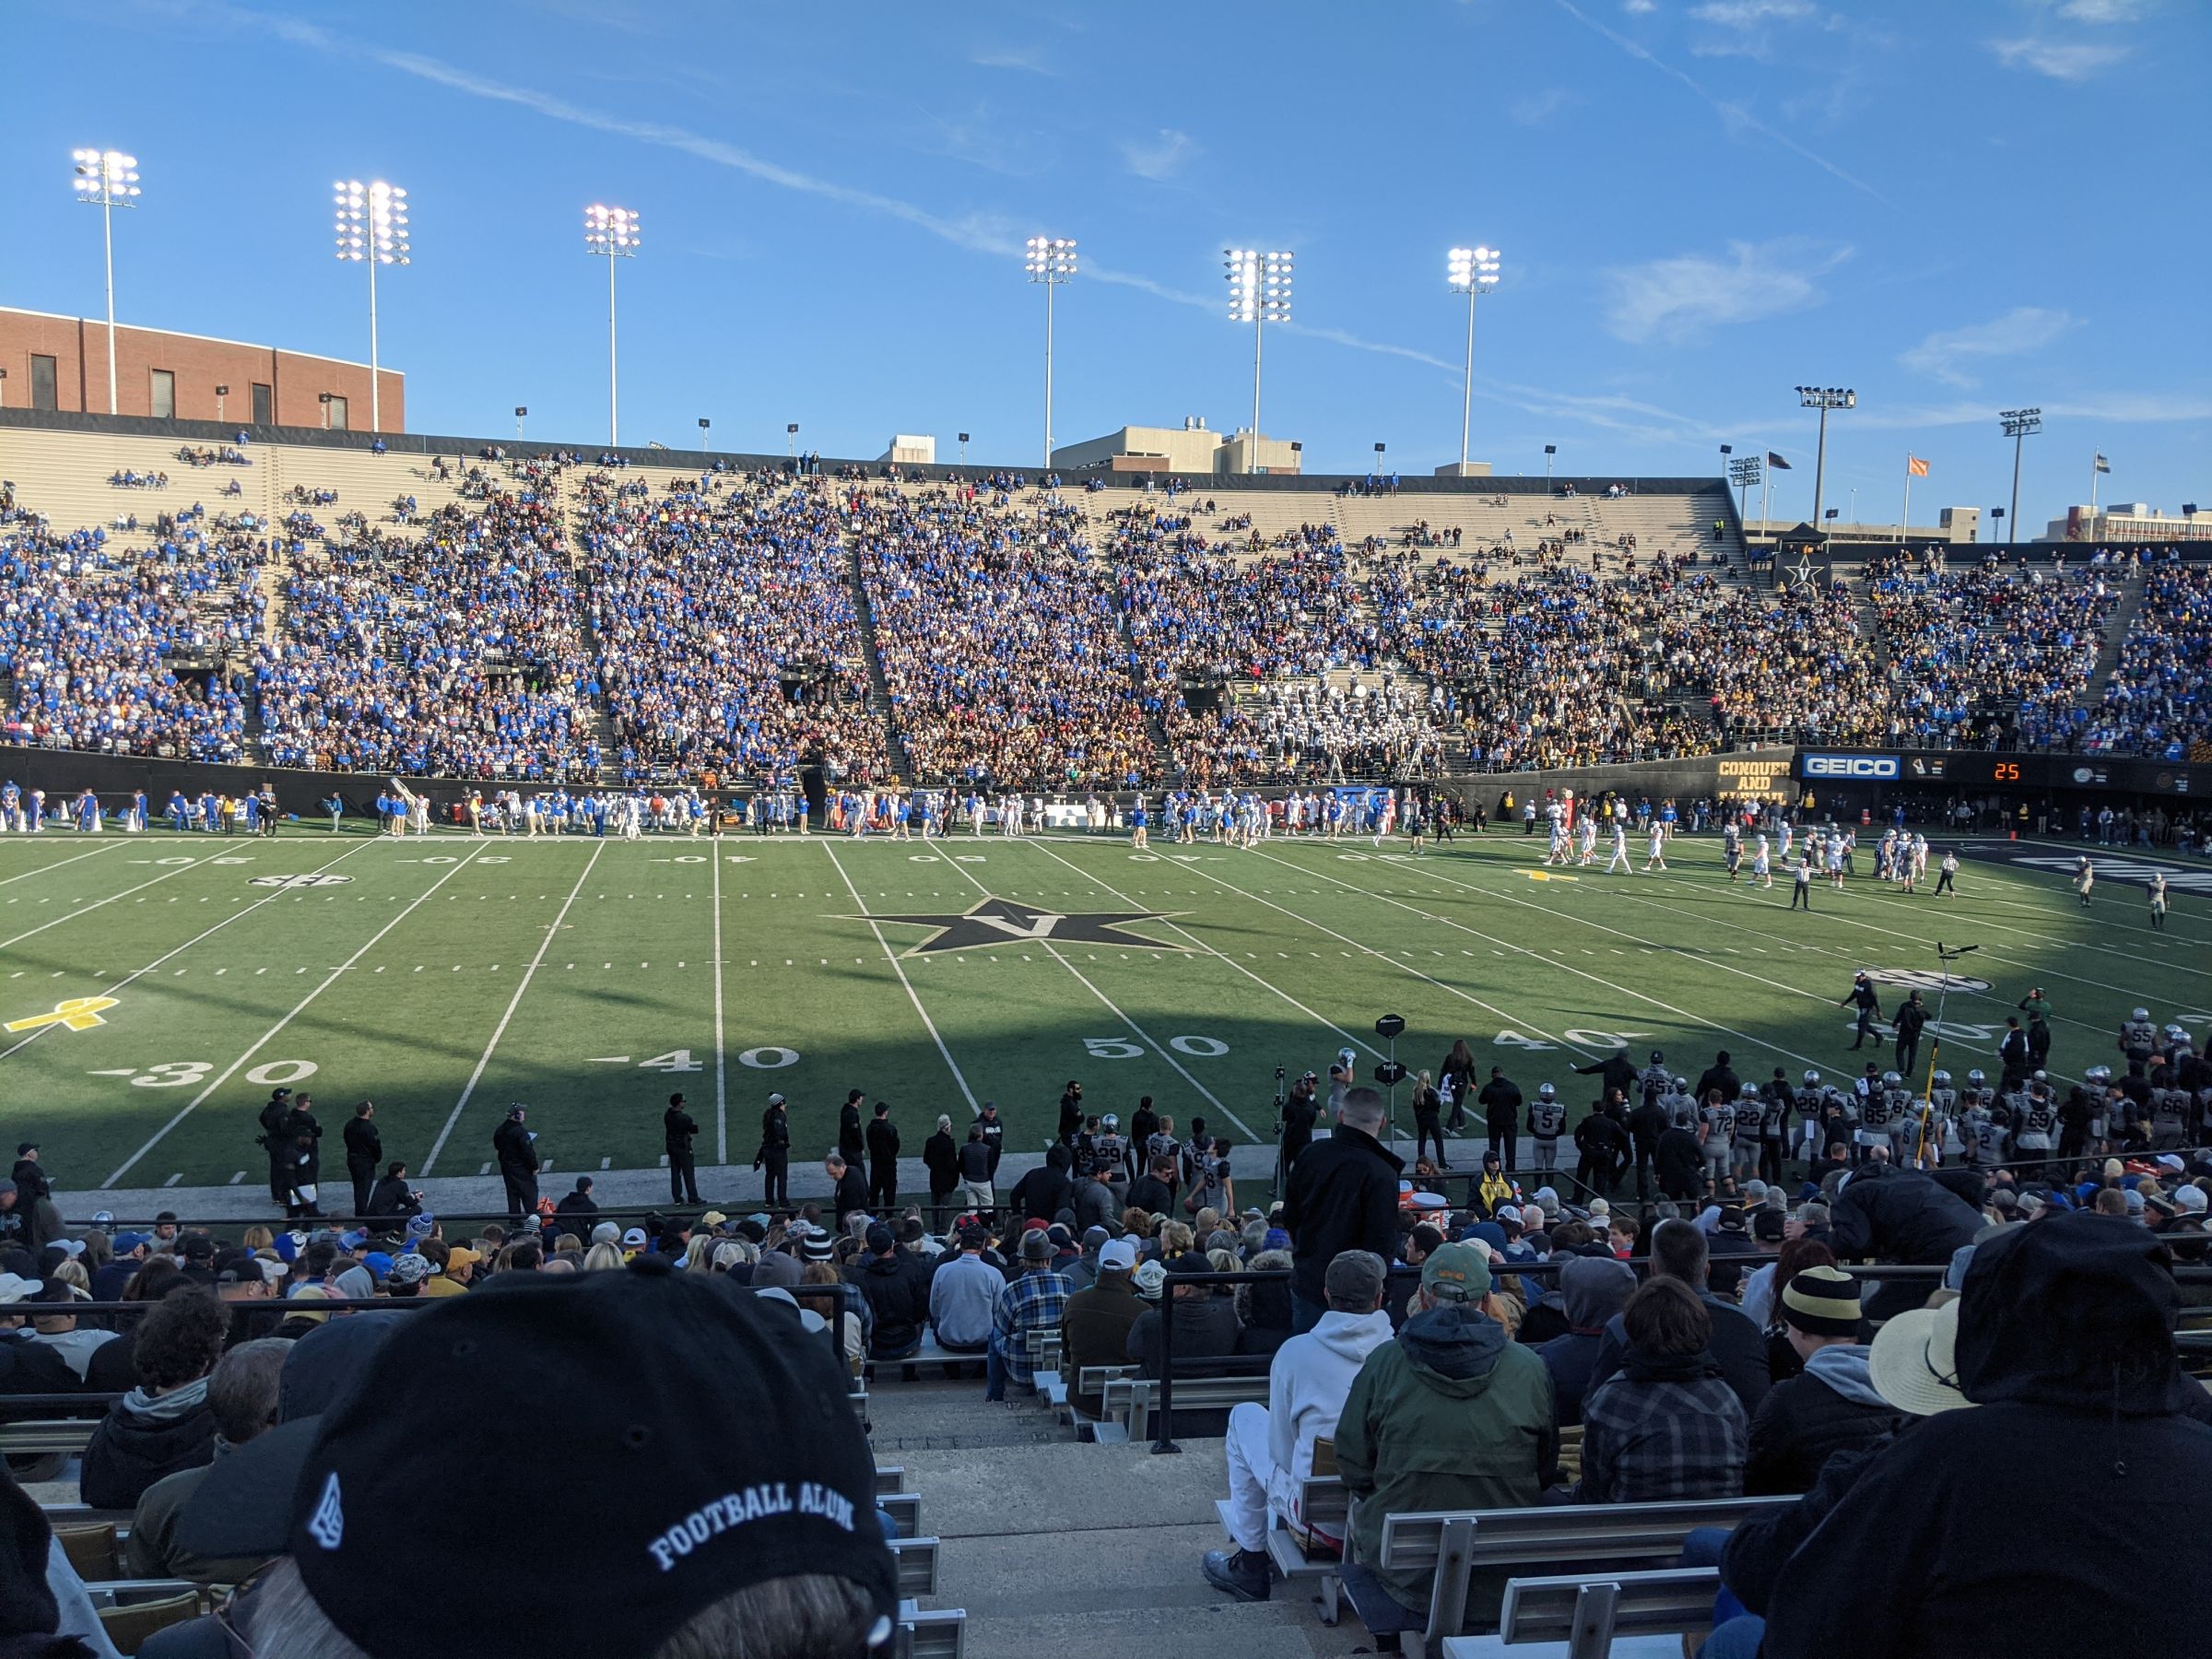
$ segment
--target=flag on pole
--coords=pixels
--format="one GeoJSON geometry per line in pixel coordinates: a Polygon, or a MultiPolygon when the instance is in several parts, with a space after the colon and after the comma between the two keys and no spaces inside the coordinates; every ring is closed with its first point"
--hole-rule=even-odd
{"type": "Polygon", "coordinates": [[[2108,459],[2100,453],[2096,453],[2094,456],[2094,471],[2100,474],[2109,474],[2112,470],[2108,459]]]}
{"type": "Polygon", "coordinates": [[[1929,476],[1929,465],[1927,460],[1908,454],[1908,476],[1924,477],[1929,476]]]}
{"type": "Polygon", "coordinates": [[[1783,455],[1770,450],[1767,456],[1767,463],[1770,467],[1780,470],[1792,470],[1792,465],[1783,455]]]}

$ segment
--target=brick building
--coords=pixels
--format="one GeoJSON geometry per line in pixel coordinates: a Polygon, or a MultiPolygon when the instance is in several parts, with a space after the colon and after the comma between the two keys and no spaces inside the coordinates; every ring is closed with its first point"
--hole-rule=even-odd
{"type": "MultiPolygon", "coordinates": [[[[268,426],[366,430],[371,427],[370,369],[364,364],[203,336],[119,325],[115,333],[119,415],[268,426]]],[[[0,406],[107,414],[108,337],[105,321],[0,308],[0,406]]],[[[382,430],[405,431],[405,374],[385,367],[380,372],[382,430]]]]}

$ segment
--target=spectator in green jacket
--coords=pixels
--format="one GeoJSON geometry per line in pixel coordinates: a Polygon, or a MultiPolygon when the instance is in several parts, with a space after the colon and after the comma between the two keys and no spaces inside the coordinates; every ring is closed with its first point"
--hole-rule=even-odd
{"type": "MultiPolygon", "coordinates": [[[[1370,1563],[1379,1559],[1383,1521],[1390,1513],[1527,1507],[1537,1502],[1545,1474],[1554,1466],[1556,1433],[1550,1381],[1540,1358],[1512,1339],[1492,1290],[1488,1255],[1479,1244],[1454,1242],[1441,1246],[1426,1259],[1411,1314],[1395,1337],[1370,1353],[1355,1379],[1336,1427],[1336,1458],[1344,1484],[1359,1500],[1353,1530],[1358,1555],[1370,1563]]],[[[1431,1588],[1430,1570],[1378,1571],[1382,1587],[1407,1607],[1426,1609],[1431,1588]]],[[[1469,1618],[1495,1623],[1505,1575],[1477,1575],[1469,1590],[1469,1618]]]]}

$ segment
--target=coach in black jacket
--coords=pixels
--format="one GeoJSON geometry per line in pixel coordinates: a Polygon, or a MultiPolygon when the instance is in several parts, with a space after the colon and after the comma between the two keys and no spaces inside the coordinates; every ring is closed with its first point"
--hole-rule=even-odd
{"type": "Polygon", "coordinates": [[[374,1107],[371,1101],[363,1100],[354,1108],[354,1116],[344,1125],[342,1135],[347,1168],[354,1196],[353,1213],[357,1218],[371,1215],[371,1191],[382,1156],[380,1132],[373,1122],[374,1107]]]}
{"type": "Polygon", "coordinates": [[[1325,1277],[1329,1263],[1342,1251],[1357,1249],[1375,1253],[1386,1265],[1395,1259],[1398,1243],[1398,1182],[1405,1163],[1377,1139],[1384,1119],[1383,1100],[1376,1090],[1362,1087],[1349,1089],[1337,1113],[1335,1133],[1327,1140],[1314,1142],[1300,1156],[1290,1178],[1281,1217],[1293,1240],[1293,1330],[1301,1334],[1316,1325],[1326,1307],[1325,1277]]]}
{"type": "Polygon", "coordinates": [[[1616,1048],[1602,1059],[1589,1065],[1572,1067],[1576,1075],[1602,1077],[1604,1091],[1619,1090],[1624,1100],[1635,1091],[1636,1069],[1628,1057],[1626,1048],[1616,1048]]]}
{"type": "Polygon", "coordinates": [[[697,1205],[701,1202],[697,1182],[693,1143],[700,1131],[696,1120],[688,1113],[687,1100],[681,1093],[672,1094],[664,1115],[665,1145],[671,1185],[671,1199],[673,1203],[697,1205]]]}

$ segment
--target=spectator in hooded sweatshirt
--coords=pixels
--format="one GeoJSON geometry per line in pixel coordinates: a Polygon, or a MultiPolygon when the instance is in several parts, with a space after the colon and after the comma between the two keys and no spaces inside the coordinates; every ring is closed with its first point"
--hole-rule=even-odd
{"type": "Polygon", "coordinates": [[[1995,1632],[2011,1659],[2078,1654],[2088,1633],[2109,1653],[2162,1653],[2195,1643],[2185,1636],[2212,1590],[2212,1554],[2202,1546],[2202,1493],[2212,1488],[2212,1438],[2205,1393],[2181,1370],[2172,1345],[2180,1304],[2167,1246],[2145,1230],[2091,1215],[2060,1214],[2002,1231],[1975,1247],[1959,1305],[1954,1366],[1959,1388],[1979,1409],[1948,1411],[1919,1422],[1865,1463],[1818,1526],[1818,1547],[1798,1548],[1772,1586],[1761,1653],[1769,1659],[1918,1659],[1922,1655],[1989,1652],[1995,1632]]]}
{"type": "Polygon", "coordinates": [[[1869,1371],[1869,1349],[1858,1344],[1862,1302],[1858,1281],[1833,1266],[1816,1265],[1795,1272],[1783,1294],[1780,1310],[1785,1340],[1805,1365],[1802,1372],[1774,1385],[1752,1418],[1745,1488],[1750,1496],[1803,1492],[1813,1488],[1829,1458],[1837,1452],[1863,1450],[1888,1437],[1901,1422],[1900,1414],[1876,1390],[1869,1371]]]}
{"type": "Polygon", "coordinates": [[[1670,1501],[1736,1496],[1742,1489],[1747,1439],[1747,1417],[1710,1350],[1712,1315],[1696,1291],[1678,1279],[1657,1276],[1640,1287],[1622,1311],[1627,1344],[1622,1367],[1587,1394],[1579,1499],[1584,1503],[1670,1501]]]}
{"type": "Polygon", "coordinates": [[[1567,1262],[1559,1274],[1567,1332],[1535,1347],[1551,1380],[1559,1421],[1562,1426],[1581,1423],[1583,1404],[1606,1324],[1619,1313],[1638,1286],[1634,1273],[1626,1263],[1604,1257],[1577,1257],[1567,1262]]]}
{"type": "Polygon", "coordinates": [[[865,1262],[847,1271],[846,1279],[858,1288],[874,1318],[868,1356],[875,1360],[905,1360],[917,1354],[929,1316],[930,1276],[918,1256],[899,1247],[891,1229],[878,1221],[868,1228],[864,1240],[869,1254],[865,1262]]]}
{"type": "MultiPolygon", "coordinates": [[[[1241,1403],[1230,1411],[1227,1443],[1232,1551],[1206,1551],[1201,1568],[1209,1582],[1240,1600],[1266,1600],[1271,1591],[1265,1535],[1272,1514],[1295,1528],[1303,1524],[1299,1500],[1302,1484],[1312,1474],[1315,1441],[1334,1437],[1347,1397],[1368,1355],[1393,1337],[1390,1319],[1382,1305],[1387,1268],[1382,1258],[1363,1250],[1341,1252],[1328,1265],[1324,1282],[1329,1309],[1310,1332],[1291,1337],[1277,1349],[1269,1370],[1269,1404],[1241,1403]]],[[[1312,1529],[1323,1542],[1341,1547],[1341,1537],[1312,1529]]]]}
{"type": "Polygon", "coordinates": [[[229,1312],[214,1295],[186,1290],[155,1304],[136,1331],[132,1354],[141,1382],[119,1400],[94,1430],[82,1459],[81,1500],[95,1508],[131,1509],[152,1484],[171,1473],[211,1462],[218,1428],[206,1398],[209,1377],[222,1354],[229,1325],[229,1312]]]}
{"type": "MultiPolygon", "coordinates": [[[[1371,1349],[1347,1395],[1336,1427],[1336,1456],[1344,1485],[1359,1501],[1352,1530],[1358,1556],[1368,1562],[1379,1559],[1383,1520],[1389,1513],[1531,1507],[1537,1502],[1544,1475],[1556,1464],[1556,1433],[1548,1377],[1536,1355],[1512,1341],[1500,1317],[1506,1311],[1493,1293],[1488,1255],[1478,1244],[1451,1241],[1427,1257],[1411,1315],[1394,1338],[1371,1349]]],[[[1433,1587],[1433,1568],[1374,1569],[1380,1585],[1417,1620],[1424,1617],[1433,1587]]],[[[1494,1620],[1501,1602],[1506,1572],[1477,1574],[1469,1586],[1468,1613],[1475,1621],[1494,1620]]]]}

